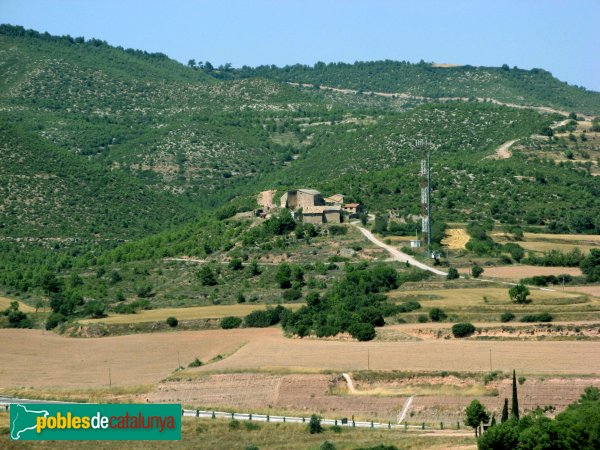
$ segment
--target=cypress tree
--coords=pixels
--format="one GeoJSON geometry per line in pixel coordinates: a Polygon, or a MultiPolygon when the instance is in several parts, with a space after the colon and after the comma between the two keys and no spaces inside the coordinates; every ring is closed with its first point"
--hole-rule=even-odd
{"type": "Polygon", "coordinates": [[[506,397],[504,400],[504,405],[502,410],[501,419],[501,423],[503,423],[507,421],[509,417],[508,399],[506,397]]]}
{"type": "Polygon", "coordinates": [[[515,419],[519,420],[519,413],[518,398],[517,389],[516,374],[514,369],[513,371],[512,393],[512,398],[511,417],[515,418],[515,419]]]}
{"type": "Polygon", "coordinates": [[[492,417],[491,421],[490,426],[495,426],[496,424],[496,422],[495,413],[492,417]]]}

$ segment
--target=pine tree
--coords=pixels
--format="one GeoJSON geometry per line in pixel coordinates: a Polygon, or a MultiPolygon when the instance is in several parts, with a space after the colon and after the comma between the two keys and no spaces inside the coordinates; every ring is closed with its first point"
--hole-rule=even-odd
{"type": "Polygon", "coordinates": [[[518,400],[517,387],[516,374],[514,369],[513,371],[512,393],[512,400],[511,417],[515,418],[515,419],[519,420],[519,411],[518,400]]]}
{"type": "Polygon", "coordinates": [[[504,400],[504,405],[502,410],[501,419],[501,423],[503,423],[507,421],[509,417],[508,399],[506,397],[504,400]]]}

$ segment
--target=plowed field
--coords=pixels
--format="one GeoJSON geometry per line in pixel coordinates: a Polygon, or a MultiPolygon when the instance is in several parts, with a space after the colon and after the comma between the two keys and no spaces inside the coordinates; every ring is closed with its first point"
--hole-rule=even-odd
{"type": "Polygon", "coordinates": [[[233,354],[217,362],[205,365],[192,371],[233,371],[276,368],[294,371],[321,370],[350,371],[366,369],[377,370],[399,369],[412,371],[435,370],[486,372],[490,368],[489,354],[492,349],[494,369],[508,372],[514,369],[523,374],[600,374],[600,341],[482,341],[436,340],[385,342],[328,341],[308,339],[287,339],[279,328],[170,332],[83,339],[69,338],[34,330],[0,329],[0,347],[2,351],[2,365],[0,369],[0,386],[7,387],[31,386],[36,387],[105,387],[108,383],[108,369],[111,368],[112,384],[119,386],[156,383],[171,374],[177,367],[179,361],[184,367],[196,357],[205,362],[218,355],[233,354]]]}

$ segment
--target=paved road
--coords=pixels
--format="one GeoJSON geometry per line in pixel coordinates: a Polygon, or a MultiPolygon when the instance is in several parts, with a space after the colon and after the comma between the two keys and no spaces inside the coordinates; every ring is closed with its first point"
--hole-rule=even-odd
{"type": "Polygon", "coordinates": [[[399,250],[392,246],[386,244],[379,240],[368,230],[358,225],[354,224],[361,232],[364,236],[376,245],[388,251],[394,260],[402,262],[407,262],[413,266],[420,268],[420,269],[429,271],[437,275],[447,276],[447,273],[429,266],[417,260],[413,257],[399,250]]]}
{"type": "MultiPolygon", "coordinates": [[[[260,422],[294,423],[299,424],[305,423],[308,425],[311,417],[299,417],[275,416],[260,414],[238,413],[198,410],[183,410],[183,416],[187,417],[233,419],[238,420],[248,420],[260,422]]],[[[346,427],[367,428],[389,429],[396,428],[401,428],[422,429],[422,426],[414,425],[409,426],[394,424],[389,422],[385,423],[380,422],[358,421],[353,422],[351,418],[347,418],[348,420],[346,424],[342,424],[342,419],[321,419],[321,425],[337,425],[346,427]]],[[[429,426],[424,429],[431,429],[429,426]]]]}

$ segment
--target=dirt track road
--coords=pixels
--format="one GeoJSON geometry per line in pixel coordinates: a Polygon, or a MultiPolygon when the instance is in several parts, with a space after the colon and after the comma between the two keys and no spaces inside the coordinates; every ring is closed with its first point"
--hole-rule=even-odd
{"type": "Polygon", "coordinates": [[[413,257],[407,254],[400,251],[392,246],[386,244],[377,239],[370,231],[362,227],[354,225],[359,229],[363,235],[373,243],[389,252],[393,259],[397,261],[403,262],[407,262],[413,266],[417,267],[423,270],[427,270],[437,275],[447,276],[447,273],[437,269],[431,267],[417,260],[413,257]]]}

